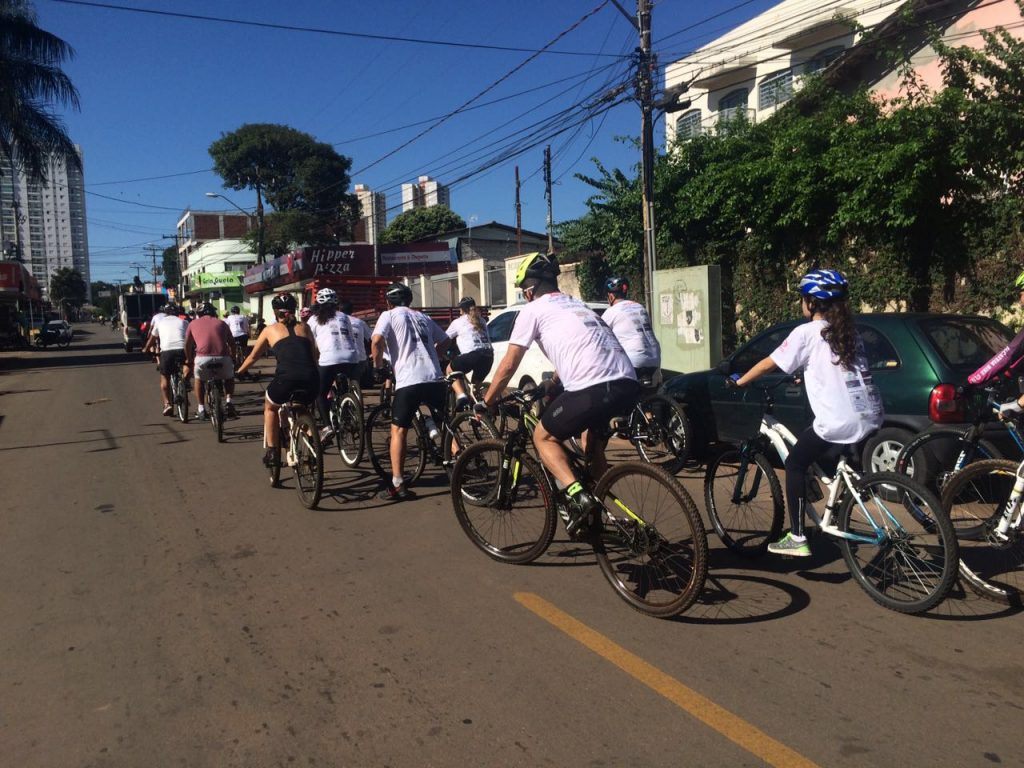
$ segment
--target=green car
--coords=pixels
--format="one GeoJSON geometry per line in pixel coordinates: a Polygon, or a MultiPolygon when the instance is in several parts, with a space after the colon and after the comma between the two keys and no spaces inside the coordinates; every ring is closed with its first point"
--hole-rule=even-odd
{"type": "MultiPolygon", "coordinates": [[[[935,422],[952,423],[965,421],[966,404],[960,390],[968,375],[1006,346],[1013,335],[1006,327],[991,318],[943,314],[883,313],[855,316],[874,381],[881,392],[885,413],[884,426],[864,443],[862,459],[866,471],[893,471],[898,454],[911,437],[935,422]]],[[[694,429],[694,457],[705,462],[719,444],[737,444],[757,433],[761,414],[761,401],[756,388],[726,389],[725,373],[744,373],[777,348],[793,328],[802,322],[796,320],[773,326],[736,350],[717,369],[679,375],[665,382],[663,391],[684,404],[694,429]]],[[[811,424],[813,417],[803,385],[793,382],[775,389],[775,417],[797,434],[811,424]]],[[[780,371],[763,376],[759,381],[768,385],[785,377],[780,371]]]]}

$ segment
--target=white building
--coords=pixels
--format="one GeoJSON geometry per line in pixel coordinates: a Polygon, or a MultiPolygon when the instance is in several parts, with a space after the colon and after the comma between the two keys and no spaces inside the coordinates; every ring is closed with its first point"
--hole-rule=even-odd
{"type": "MultiPolygon", "coordinates": [[[[76,269],[82,276],[89,291],[90,280],[84,182],[83,173],[75,167],[68,168],[60,158],[52,157],[48,163],[46,183],[31,180],[21,171],[13,173],[5,159],[0,159],[0,247],[7,256],[19,252],[34,277],[39,281],[43,296],[47,296],[50,276],[59,269],[66,267],[76,269]],[[20,222],[16,230],[15,219],[20,222]]],[[[81,159],[81,147],[75,146],[81,159]]]]}
{"type": "Polygon", "coordinates": [[[386,227],[387,210],[385,193],[372,191],[365,184],[355,184],[354,191],[360,204],[360,214],[364,231],[365,242],[373,244],[378,242],[379,233],[386,227]]]}
{"type": "Polygon", "coordinates": [[[443,205],[450,208],[450,197],[448,187],[427,176],[419,176],[417,182],[402,184],[402,213],[421,207],[429,207],[437,205],[443,205]]]}

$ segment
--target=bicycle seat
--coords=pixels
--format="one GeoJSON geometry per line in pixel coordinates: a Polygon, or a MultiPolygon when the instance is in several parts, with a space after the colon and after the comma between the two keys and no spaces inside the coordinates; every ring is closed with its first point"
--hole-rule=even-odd
{"type": "Polygon", "coordinates": [[[466,381],[468,377],[466,373],[459,371],[453,371],[445,376],[444,379],[446,382],[450,383],[456,380],[466,381]]]}

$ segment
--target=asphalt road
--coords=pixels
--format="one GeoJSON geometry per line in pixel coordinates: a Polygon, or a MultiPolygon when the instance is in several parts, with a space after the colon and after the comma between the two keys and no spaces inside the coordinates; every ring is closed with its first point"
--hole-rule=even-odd
{"type": "MultiPolygon", "coordinates": [[[[489,561],[467,541],[453,517],[443,478],[428,479],[415,503],[388,504],[372,498],[377,485],[369,470],[344,470],[337,456],[328,457],[327,493],[319,511],[304,510],[291,487],[271,490],[260,465],[260,386],[239,385],[241,418],[227,424],[228,441],[218,446],[210,426],[163,418],[153,365],[121,351],[110,329],[80,324],[71,349],[0,355],[0,458],[5,501],[0,512],[0,765],[21,767],[302,766],[1021,766],[1021,724],[1024,719],[1024,670],[1017,647],[1021,616],[961,592],[924,617],[905,617],[875,606],[850,579],[835,546],[817,541],[811,562],[777,559],[737,562],[712,541],[710,578],[703,600],[677,621],[661,621],[637,615],[612,593],[587,551],[560,538],[538,565],[516,568],[489,561]]],[[[695,474],[683,481],[699,501],[700,484],[695,474]]]]}

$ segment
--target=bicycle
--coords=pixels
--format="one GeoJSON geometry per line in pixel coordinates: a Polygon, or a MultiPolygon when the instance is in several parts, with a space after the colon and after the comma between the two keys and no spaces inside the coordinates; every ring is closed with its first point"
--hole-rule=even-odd
{"type": "Polygon", "coordinates": [[[347,466],[354,467],[361,461],[366,441],[363,399],[359,383],[339,373],[335,377],[327,394],[330,424],[341,459],[347,466]]]}
{"type": "MultiPolygon", "coordinates": [[[[205,391],[204,396],[206,413],[217,436],[218,443],[223,442],[223,428],[225,417],[225,395],[224,380],[216,378],[203,383],[205,391]]],[[[222,368],[222,362],[207,362],[207,367],[212,370],[222,368]]]]}
{"type": "MultiPolygon", "coordinates": [[[[826,477],[818,465],[812,465],[808,486],[807,513],[820,532],[836,538],[852,578],[877,604],[902,613],[919,613],[934,607],[945,597],[955,580],[958,550],[954,526],[933,493],[904,474],[884,472],[858,474],[841,455],[833,477],[826,477]],[[824,513],[819,517],[812,505],[823,498],[816,480],[828,490],[824,513]]],[[[787,376],[772,386],[751,386],[762,394],[762,415],[758,434],[736,448],[724,451],[709,463],[704,480],[705,504],[713,526],[726,547],[746,557],[763,554],[770,542],[779,538],[784,518],[783,496],[779,481],[768,455],[773,450],[783,464],[797,437],[773,416],[773,389],[794,379],[787,376]]]]}
{"type": "MultiPolygon", "coordinates": [[[[309,393],[297,389],[291,396],[288,403],[279,408],[277,426],[279,439],[273,459],[268,467],[271,487],[279,487],[283,453],[286,465],[292,468],[300,501],[308,509],[315,509],[322,495],[323,483],[323,451],[313,417],[307,405],[302,401],[309,397],[309,393]]],[[[264,442],[265,449],[270,447],[264,442]]]]}
{"type": "MultiPolygon", "coordinates": [[[[660,468],[641,462],[623,462],[612,467],[594,484],[586,460],[569,451],[569,459],[578,477],[582,477],[603,505],[600,519],[592,520],[580,538],[592,547],[602,573],[613,589],[632,608],[648,616],[673,617],[688,609],[701,594],[707,572],[707,539],[695,502],[677,480],[660,468]]],[[[473,544],[492,559],[509,564],[527,564],[541,556],[553,541],[558,519],[568,523],[569,511],[556,499],[554,479],[528,451],[533,431],[539,420],[531,406],[543,395],[543,389],[530,392],[515,391],[498,401],[515,403],[523,417],[507,440],[482,440],[464,449],[456,461],[451,480],[453,506],[460,526],[473,544]]]]}
{"type": "Polygon", "coordinates": [[[179,420],[183,423],[188,423],[189,417],[189,393],[191,386],[191,376],[185,378],[182,374],[184,361],[182,360],[177,362],[169,377],[172,406],[179,420]]]}
{"type": "MultiPolygon", "coordinates": [[[[431,438],[427,418],[420,409],[416,410],[411,428],[407,431],[406,469],[412,471],[406,482],[410,485],[418,481],[429,462],[434,466],[442,467],[450,479],[456,456],[467,446],[480,440],[498,437],[497,430],[489,418],[478,419],[470,412],[456,410],[452,382],[459,378],[465,383],[466,374],[456,371],[446,376],[443,380],[447,386],[446,400],[443,412],[429,414],[439,432],[438,438],[431,438]]],[[[366,443],[372,466],[382,479],[390,479],[391,410],[394,390],[382,389],[381,403],[372,410],[366,420],[366,443]]]]}

